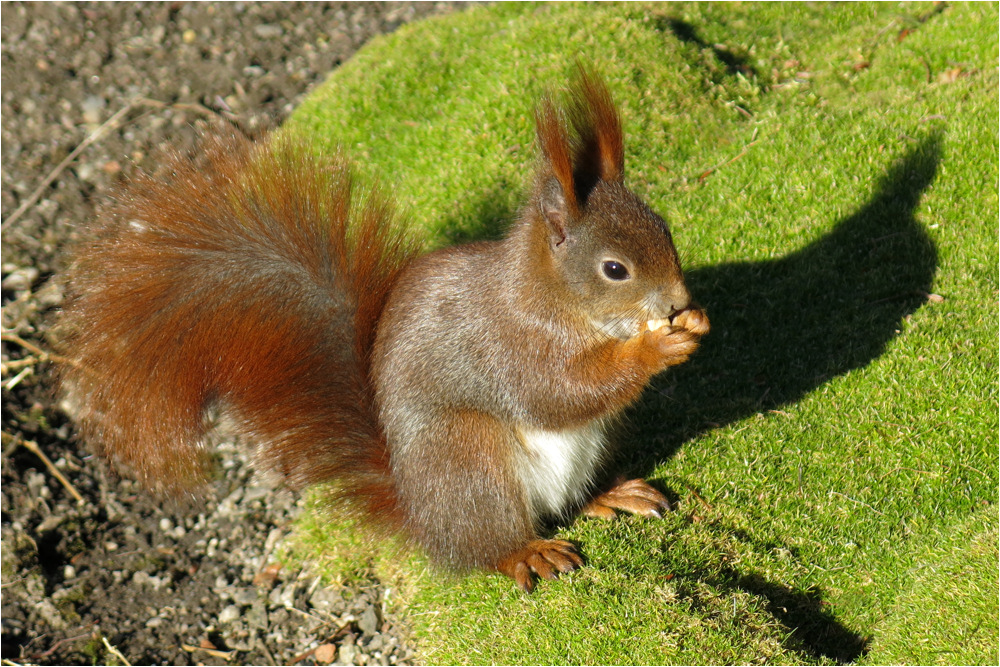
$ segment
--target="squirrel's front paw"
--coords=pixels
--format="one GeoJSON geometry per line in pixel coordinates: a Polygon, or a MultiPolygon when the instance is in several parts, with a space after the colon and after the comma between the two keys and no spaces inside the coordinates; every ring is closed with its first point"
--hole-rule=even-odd
{"type": "Polygon", "coordinates": [[[656,366],[660,370],[683,363],[696,351],[699,345],[699,336],[683,328],[670,326],[665,326],[654,331],[647,331],[641,336],[645,345],[654,352],[656,359],[656,366]]]}
{"type": "Polygon", "coordinates": [[[530,592],[534,589],[534,575],[547,579],[556,579],[559,573],[568,573],[582,566],[584,561],[573,544],[564,540],[538,539],[529,542],[526,546],[502,560],[497,566],[498,571],[514,580],[523,591],[530,592]]]}
{"type": "Polygon", "coordinates": [[[703,336],[709,332],[710,328],[709,320],[705,312],[698,305],[692,305],[676,314],[671,318],[670,325],[680,328],[698,336],[703,336]]]}

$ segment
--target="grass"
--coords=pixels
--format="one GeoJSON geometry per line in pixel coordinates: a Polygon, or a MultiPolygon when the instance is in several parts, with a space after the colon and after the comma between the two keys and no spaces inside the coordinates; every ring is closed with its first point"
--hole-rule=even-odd
{"type": "MultiPolygon", "coordinates": [[[[365,174],[387,184],[431,246],[499,235],[517,210],[533,164],[531,109],[540,91],[561,84],[577,56],[597,64],[624,109],[627,182],[670,221],[693,293],[712,317],[713,330],[692,362],[659,378],[631,414],[622,468],[648,477],[674,496],[678,510],[659,522],[628,517],[609,523],[579,519],[557,529],[557,536],[581,543],[589,566],[526,597],[501,578],[478,574],[459,579],[429,569],[420,556],[383,558],[383,576],[398,579],[424,661],[435,663],[649,663],[997,663],[998,340],[997,4],[696,4],[657,5],[496,5],[404,27],[364,48],[301,106],[286,128],[312,137],[320,151],[342,146],[365,174]]],[[[343,531],[314,518],[301,532],[299,556],[345,552],[343,531]]],[[[332,571],[362,572],[368,561],[357,555],[331,562],[332,571]]]]}
{"type": "Polygon", "coordinates": [[[944,535],[934,533],[926,538],[928,544],[921,549],[912,569],[912,580],[895,601],[886,623],[877,628],[867,660],[870,664],[978,664],[986,656],[995,654],[997,640],[995,630],[1000,622],[996,604],[985,608],[986,614],[969,613],[970,601],[983,596],[982,582],[996,582],[998,555],[998,517],[993,508],[984,508],[956,526],[950,527],[944,535]]]}

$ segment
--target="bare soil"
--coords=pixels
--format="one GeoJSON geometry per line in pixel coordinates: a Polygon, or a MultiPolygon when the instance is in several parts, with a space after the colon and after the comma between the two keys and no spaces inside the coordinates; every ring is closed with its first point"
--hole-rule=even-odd
{"type": "Polygon", "coordinates": [[[424,16],[455,10],[456,3],[3,3],[2,8],[2,357],[2,659],[20,663],[47,664],[353,664],[404,664],[414,658],[401,623],[385,612],[385,591],[375,579],[328,587],[313,573],[278,567],[273,557],[301,503],[296,495],[254,477],[235,447],[225,451],[217,496],[206,502],[165,504],[112,473],[75,441],[72,424],[59,406],[54,381],[58,360],[58,311],[63,300],[66,253],[111,186],[136,169],[154,169],[158,154],[168,146],[194,146],[199,135],[219,124],[235,124],[249,134],[263,133],[281,122],[307,92],[372,37],[424,16]]]}

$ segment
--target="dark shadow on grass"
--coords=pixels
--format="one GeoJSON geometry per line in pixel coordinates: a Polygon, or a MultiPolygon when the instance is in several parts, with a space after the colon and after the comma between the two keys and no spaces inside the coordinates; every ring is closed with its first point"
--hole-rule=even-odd
{"type": "Polygon", "coordinates": [[[740,589],[767,601],[768,612],[793,632],[786,642],[786,647],[816,659],[825,658],[840,664],[852,663],[864,655],[867,649],[868,640],[848,629],[835,619],[828,603],[824,602],[822,593],[819,589],[799,590],[770,582],[757,574],[745,575],[728,569],[723,575],[729,578],[720,586],[740,589]]]}
{"type": "Polygon", "coordinates": [[[718,61],[724,66],[728,75],[742,74],[746,76],[756,76],[757,74],[748,60],[730,51],[725,45],[717,44],[710,44],[700,37],[694,25],[679,18],[656,15],[654,19],[653,27],[662,33],[671,33],[679,40],[685,43],[694,45],[700,50],[710,50],[718,61]]]}
{"type": "MultiPolygon", "coordinates": [[[[688,273],[689,287],[709,313],[713,329],[692,361],[655,381],[652,389],[631,416],[633,447],[622,453],[623,465],[634,474],[646,475],[660,462],[669,458],[686,442],[708,430],[793,403],[832,378],[865,366],[882,354],[889,342],[898,334],[902,320],[926,302],[937,267],[936,247],[913,215],[921,196],[934,180],[940,159],[940,137],[933,135],[915,144],[875,186],[870,200],[860,210],[838,222],[832,232],[800,250],[773,261],[732,263],[698,269],[688,273]]],[[[793,632],[790,648],[843,663],[862,658],[868,642],[839,623],[824,605],[820,591],[798,591],[732,570],[713,585],[741,589],[766,600],[770,613],[793,632]]]]}
{"type": "Polygon", "coordinates": [[[700,575],[677,577],[674,581],[680,595],[696,609],[711,613],[719,604],[718,600],[707,602],[702,598],[698,584],[707,584],[723,594],[742,591],[764,601],[766,611],[791,632],[783,643],[785,649],[799,653],[805,662],[826,660],[839,664],[848,664],[861,658],[866,652],[868,640],[849,630],[834,618],[830,605],[824,601],[822,591],[815,589],[802,590],[771,582],[756,574],[745,575],[731,568],[724,568],[719,574],[708,577],[700,575]]]}
{"type": "Polygon", "coordinates": [[[467,210],[451,219],[443,228],[446,234],[446,241],[448,245],[462,244],[470,242],[488,240],[498,240],[504,237],[515,214],[509,209],[509,192],[518,188],[505,180],[493,184],[489,190],[478,194],[476,200],[468,205],[467,210]],[[474,230],[462,225],[461,220],[475,220],[474,230]]]}
{"type": "MultiPolygon", "coordinates": [[[[769,581],[756,573],[746,574],[731,566],[723,565],[708,571],[696,567],[686,572],[671,571],[664,573],[665,578],[675,579],[678,593],[694,606],[711,614],[720,604],[719,599],[704,601],[699,584],[709,584],[723,599],[722,604],[728,606],[727,599],[742,592],[763,601],[764,610],[790,632],[783,643],[784,649],[800,653],[804,662],[829,661],[839,664],[853,663],[866,654],[869,639],[852,631],[837,620],[821,589],[814,587],[803,589],[769,581]]],[[[713,535],[719,546],[734,541],[758,553],[767,553],[779,550],[786,552],[790,558],[797,558],[797,549],[774,540],[752,535],[721,520],[708,520],[700,523],[701,529],[713,535]]]]}
{"type": "Polygon", "coordinates": [[[940,158],[940,138],[934,134],[913,146],[874,187],[870,201],[854,214],[838,222],[832,232],[797,251],[772,261],[732,263],[696,269],[687,273],[689,288],[711,317],[712,330],[690,362],[657,378],[645,400],[633,411],[632,422],[643,426],[634,436],[644,443],[645,454],[630,461],[645,471],[673,455],[682,444],[705,431],[792,403],[832,378],[865,366],[882,354],[887,344],[898,334],[902,320],[926,302],[937,266],[937,249],[913,214],[925,189],[933,182],[940,158]]]}

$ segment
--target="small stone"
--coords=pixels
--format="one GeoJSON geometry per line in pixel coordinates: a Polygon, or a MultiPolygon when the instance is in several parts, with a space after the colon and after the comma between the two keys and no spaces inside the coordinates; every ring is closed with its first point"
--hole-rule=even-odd
{"type": "Polygon", "coordinates": [[[47,533],[58,527],[62,522],[63,516],[53,514],[44,519],[36,528],[36,533],[41,534],[47,533]]]}
{"type": "Polygon", "coordinates": [[[106,100],[97,96],[88,96],[81,104],[83,120],[87,125],[98,125],[102,121],[104,109],[106,108],[106,100]]]}
{"type": "Polygon", "coordinates": [[[246,621],[249,626],[264,629],[268,628],[268,616],[265,605],[263,600],[257,600],[252,604],[250,608],[246,613],[246,621]]]}
{"type": "Polygon", "coordinates": [[[337,651],[337,647],[333,644],[323,644],[316,649],[313,655],[316,662],[320,664],[331,664],[336,657],[337,651]]]}
{"type": "Polygon", "coordinates": [[[242,606],[248,606],[254,603],[258,598],[257,590],[253,588],[238,588],[233,594],[233,602],[242,606]]]}
{"type": "Polygon", "coordinates": [[[219,624],[229,624],[239,619],[241,615],[240,607],[233,605],[229,605],[222,610],[219,615],[217,620],[219,624]]]}
{"type": "Polygon", "coordinates": [[[358,621],[358,626],[365,636],[371,636],[377,634],[379,627],[379,622],[377,610],[374,605],[369,605],[361,615],[358,621]]]}
{"type": "Polygon", "coordinates": [[[338,652],[337,663],[340,665],[353,665],[355,657],[358,653],[357,648],[353,643],[344,643],[339,647],[338,652]]]}
{"type": "Polygon", "coordinates": [[[280,37],[283,33],[282,29],[279,25],[271,24],[261,24],[254,27],[254,32],[258,37],[267,39],[270,38],[280,37]]]}
{"type": "Polygon", "coordinates": [[[22,291],[30,289],[39,276],[39,271],[34,267],[25,267],[15,270],[3,279],[2,288],[15,291],[22,291]]]}
{"type": "Polygon", "coordinates": [[[243,496],[243,502],[247,503],[256,500],[269,498],[274,491],[272,488],[264,485],[253,485],[244,489],[243,496]]]}
{"type": "Polygon", "coordinates": [[[44,621],[47,625],[56,630],[61,630],[66,628],[66,622],[55,605],[49,599],[44,599],[35,605],[35,609],[38,614],[44,621]]]}
{"type": "Polygon", "coordinates": [[[308,600],[311,606],[323,612],[331,613],[343,604],[343,599],[339,591],[331,587],[317,589],[308,600]]]}
{"type": "Polygon", "coordinates": [[[279,528],[273,528],[269,533],[265,541],[264,551],[268,552],[273,551],[276,546],[280,541],[283,535],[283,531],[279,528]]]}
{"type": "Polygon", "coordinates": [[[295,590],[294,581],[282,586],[277,586],[270,592],[269,597],[270,602],[276,606],[290,607],[294,605],[295,590]]]}
{"type": "Polygon", "coordinates": [[[94,178],[96,174],[96,169],[91,163],[87,162],[78,165],[75,170],[78,178],[82,181],[87,182],[91,182],[94,178]]]}

